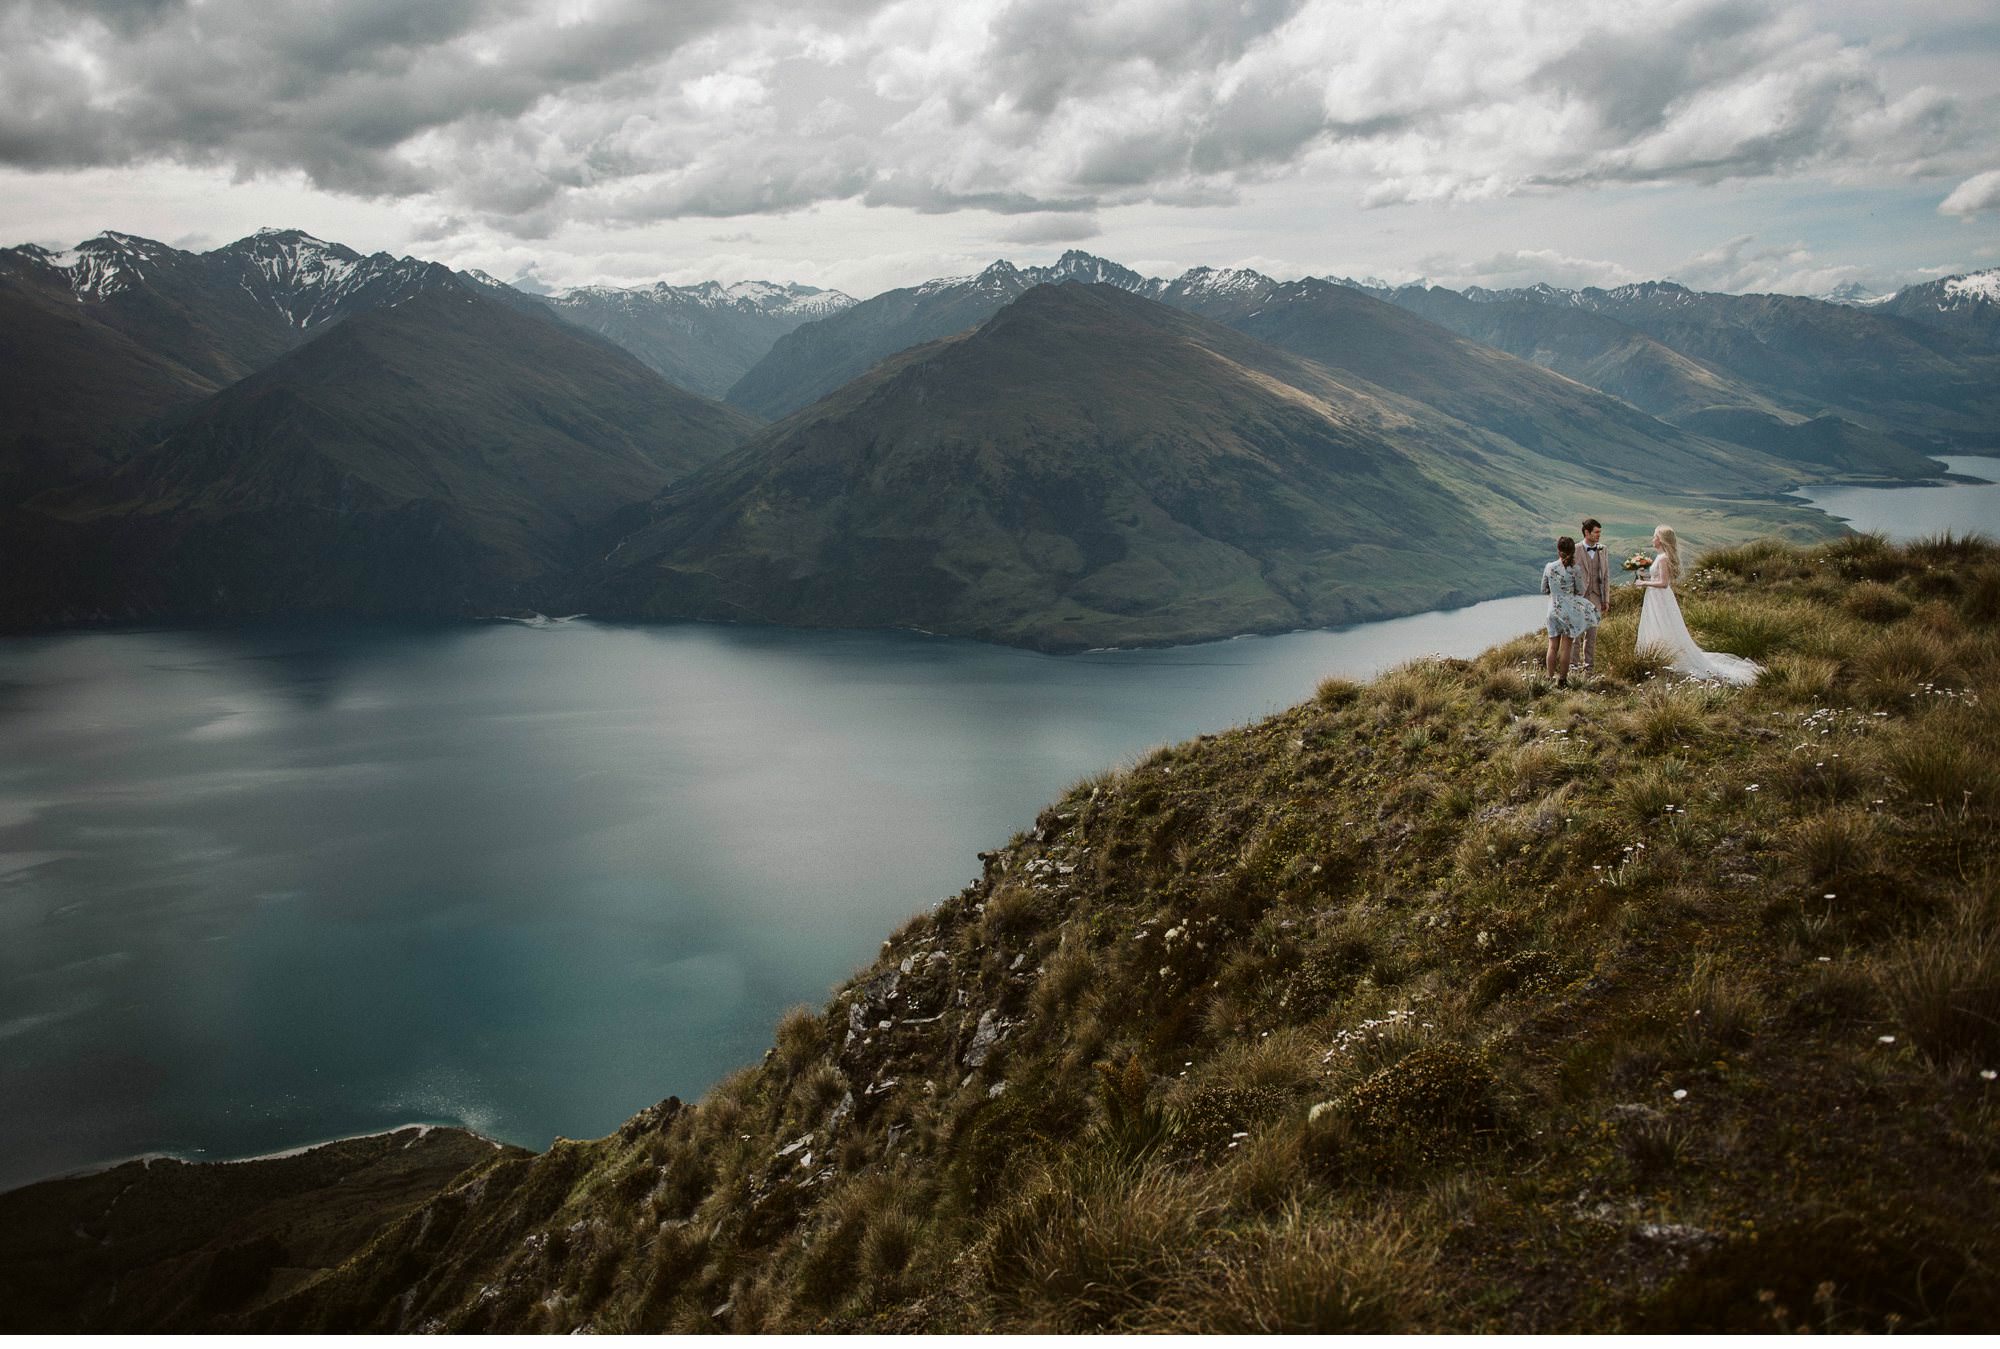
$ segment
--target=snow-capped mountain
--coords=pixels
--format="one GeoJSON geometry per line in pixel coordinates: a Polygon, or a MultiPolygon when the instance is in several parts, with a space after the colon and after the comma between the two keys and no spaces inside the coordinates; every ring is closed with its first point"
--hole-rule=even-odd
{"type": "Polygon", "coordinates": [[[16,272],[63,284],[80,303],[112,303],[146,290],[207,290],[245,296],[298,333],[353,312],[404,297],[451,274],[439,264],[381,253],[365,256],[297,230],[262,229],[250,236],[206,253],[194,253],[132,235],[109,230],[60,254],[31,244],[4,251],[16,272]]]}
{"type": "Polygon", "coordinates": [[[381,253],[364,256],[342,245],[327,242],[298,230],[264,229],[208,255],[238,286],[283,316],[295,329],[306,330],[354,311],[405,298],[450,273],[440,264],[381,253]]]}
{"type": "Polygon", "coordinates": [[[1877,306],[1893,298],[1894,291],[1883,291],[1880,287],[1857,281],[1849,281],[1813,297],[1829,303],[1845,304],[1865,308],[1877,306]]]}
{"type": "Polygon", "coordinates": [[[6,255],[22,270],[37,270],[59,275],[79,301],[100,301],[144,283],[148,276],[157,272],[162,260],[183,255],[163,244],[123,233],[108,231],[67,250],[56,252],[32,244],[6,250],[6,255]]]}
{"type": "Polygon", "coordinates": [[[562,319],[612,340],[681,388],[719,397],[785,334],[807,322],[842,312],[856,302],[841,292],[802,285],[750,280],[727,285],[712,281],[681,287],[663,282],[640,287],[583,286],[540,300],[562,319]]]}
{"type": "Polygon", "coordinates": [[[1902,289],[1879,306],[1881,311],[1931,327],[1962,335],[1992,348],[2000,348],[2000,267],[1946,277],[1902,289]]]}

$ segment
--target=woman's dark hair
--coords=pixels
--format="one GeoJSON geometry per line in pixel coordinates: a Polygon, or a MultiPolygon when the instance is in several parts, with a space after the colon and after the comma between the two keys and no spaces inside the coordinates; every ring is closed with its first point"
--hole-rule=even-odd
{"type": "Polygon", "coordinates": [[[1573,558],[1575,549],[1575,540],[1570,536],[1564,535],[1559,537],[1556,544],[1559,555],[1567,565],[1573,558]]]}

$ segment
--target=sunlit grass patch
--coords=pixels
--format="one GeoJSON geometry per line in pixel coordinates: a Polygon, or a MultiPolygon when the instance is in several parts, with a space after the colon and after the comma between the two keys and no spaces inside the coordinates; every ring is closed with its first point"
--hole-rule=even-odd
{"type": "Polygon", "coordinates": [[[1686,606],[1686,618],[1699,644],[1707,649],[1725,652],[1761,662],[1780,651],[1793,648],[1801,631],[1813,624],[1814,616],[1808,611],[1752,596],[1690,601],[1686,606]]]}
{"type": "Polygon", "coordinates": [[[1799,654],[1785,653],[1772,657],[1756,681],[1760,689],[1792,704],[1822,705],[1833,697],[1842,668],[1836,660],[1799,654]]]}
{"type": "Polygon", "coordinates": [[[1700,555],[1699,565],[1745,579],[1766,582],[1789,578],[1801,572],[1801,561],[1797,551],[1791,546],[1777,539],[1761,539],[1732,548],[1713,550],[1700,555]]]}
{"type": "Polygon", "coordinates": [[[1621,720],[1621,728],[1644,750],[1657,751],[1699,742],[1713,731],[1717,701],[1713,691],[1705,687],[1659,683],[1640,692],[1636,709],[1621,720]]]}

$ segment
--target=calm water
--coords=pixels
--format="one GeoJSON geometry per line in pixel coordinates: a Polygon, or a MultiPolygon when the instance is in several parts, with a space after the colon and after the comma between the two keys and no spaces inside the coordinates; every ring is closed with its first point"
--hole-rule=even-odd
{"type": "Polygon", "coordinates": [[[1002,843],[1068,784],[1164,743],[1242,723],[1301,700],[1329,672],[1361,676],[1428,651],[1469,654],[1536,626],[1543,601],[1528,596],[1344,631],[1061,658],[920,635],[794,632],[721,626],[479,625],[443,628],[124,633],[0,641],[0,1186],[145,1151],[238,1157],[417,1120],[458,1123],[539,1149],[555,1135],[598,1136],[664,1094],[697,1095],[724,1072],[758,1057],[785,1006],[819,1002],[903,920],[976,876],[976,852],[1002,843]]]}
{"type": "Polygon", "coordinates": [[[2000,458],[1977,456],[1941,456],[1952,473],[1984,480],[1979,484],[1948,484],[1891,488],[1813,487],[1796,493],[1820,509],[1862,531],[1879,531],[1898,542],[1949,531],[1960,536],[1976,532],[2000,541],[2000,458]]]}

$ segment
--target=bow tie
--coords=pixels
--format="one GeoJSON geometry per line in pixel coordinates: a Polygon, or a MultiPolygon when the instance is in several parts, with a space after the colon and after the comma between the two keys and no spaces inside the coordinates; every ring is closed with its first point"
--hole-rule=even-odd
{"type": "Polygon", "coordinates": [[[1596,545],[1587,545],[1586,551],[1593,553],[1600,551],[1600,547],[1596,545]]]}

